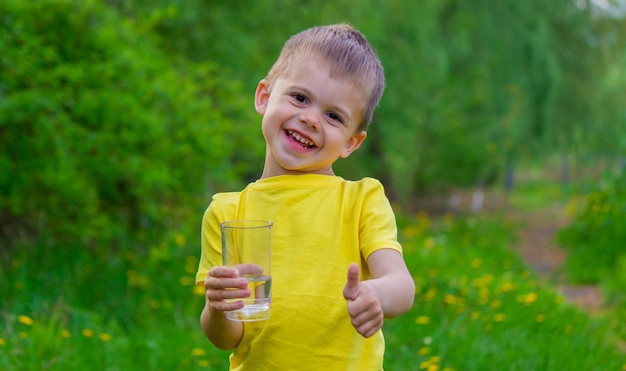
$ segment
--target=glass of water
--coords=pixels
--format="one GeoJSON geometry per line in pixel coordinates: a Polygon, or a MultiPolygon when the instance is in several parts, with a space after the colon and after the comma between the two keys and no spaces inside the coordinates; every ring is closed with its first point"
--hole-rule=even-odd
{"type": "Polygon", "coordinates": [[[271,292],[271,266],[272,244],[272,231],[273,225],[272,221],[254,220],[235,220],[221,223],[223,265],[238,269],[240,275],[248,280],[248,285],[251,295],[247,298],[232,299],[232,301],[243,301],[245,306],[241,309],[225,312],[228,319],[238,321],[256,321],[268,319],[270,314],[271,292]]]}

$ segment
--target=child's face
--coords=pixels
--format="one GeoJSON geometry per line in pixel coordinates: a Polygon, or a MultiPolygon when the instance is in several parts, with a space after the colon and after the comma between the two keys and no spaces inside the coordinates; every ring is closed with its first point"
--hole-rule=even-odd
{"type": "Polygon", "coordinates": [[[311,173],[333,175],[332,164],[340,157],[345,158],[360,146],[366,136],[366,131],[355,132],[362,118],[363,101],[363,93],[355,89],[353,84],[346,80],[330,78],[328,67],[323,63],[319,63],[314,59],[307,59],[292,68],[288,77],[278,78],[270,88],[264,79],[259,83],[255,97],[255,105],[257,112],[263,116],[262,129],[267,145],[265,165],[263,177],[290,174],[311,173]]]}

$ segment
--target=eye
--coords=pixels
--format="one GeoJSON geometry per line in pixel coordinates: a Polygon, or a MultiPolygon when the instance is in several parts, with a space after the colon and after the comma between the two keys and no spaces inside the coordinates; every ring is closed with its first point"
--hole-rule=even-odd
{"type": "Polygon", "coordinates": [[[343,122],[342,118],[337,114],[333,112],[330,112],[327,114],[330,119],[334,121],[337,121],[341,123],[343,122]]]}
{"type": "Polygon", "coordinates": [[[308,99],[304,96],[300,94],[293,94],[292,97],[297,101],[301,103],[305,103],[307,100],[308,99]]]}

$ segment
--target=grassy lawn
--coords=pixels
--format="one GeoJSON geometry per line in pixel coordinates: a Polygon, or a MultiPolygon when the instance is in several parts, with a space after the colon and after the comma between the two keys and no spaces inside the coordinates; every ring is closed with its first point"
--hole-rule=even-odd
{"type": "MultiPolygon", "coordinates": [[[[204,298],[192,283],[198,260],[197,231],[173,233],[158,245],[143,249],[119,248],[107,256],[86,250],[26,246],[10,256],[1,256],[0,265],[0,370],[71,370],[88,369],[117,370],[227,370],[228,352],[217,351],[205,340],[199,328],[198,315],[204,298]]],[[[605,317],[593,317],[567,303],[549,287],[542,286],[511,248],[518,226],[498,217],[459,218],[430,216],[423,214],[399,216],[400,237],[405,249],[405,258],[417,284],[415,306],[406,315],[386,322],[384,329],[387,343],[385,369],[391,370],[626,370],[626,354],[618,349],[610,320],[605,317]]]]}

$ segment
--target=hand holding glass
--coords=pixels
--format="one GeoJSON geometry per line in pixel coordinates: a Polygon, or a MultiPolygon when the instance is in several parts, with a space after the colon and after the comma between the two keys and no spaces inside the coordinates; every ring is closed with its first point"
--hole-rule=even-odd
{"type": "Polygon", "coordinates": [[[268,319],[270,313],[271,291],[271,265],[272,231],[273,223],[268,221],[252,220],[237,220],[221,223],[223,265],[237,269],[240,276],[247,279],[250,297],[234,299],[230,301],[244,301],[244,307],[240,309],[226,312],[227,319],[241,321],[256,321],[268,319]]]}

